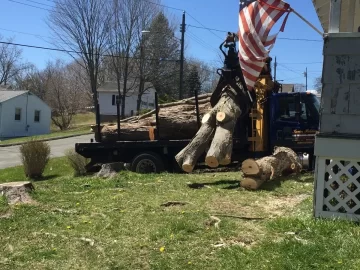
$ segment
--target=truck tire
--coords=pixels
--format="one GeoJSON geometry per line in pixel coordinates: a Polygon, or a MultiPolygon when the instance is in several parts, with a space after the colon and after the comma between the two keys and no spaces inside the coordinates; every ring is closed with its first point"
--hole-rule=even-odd
{"type": "Polygon", "coordinates": [[[144,173],[159,173],[163,171],[164,171],[164,163],[160,156],[158,154],[151,152],[145,152],[147,153],[142,153],[135,157],[131,163],[130,170],[134,172],[146,174],[144,173]]]}

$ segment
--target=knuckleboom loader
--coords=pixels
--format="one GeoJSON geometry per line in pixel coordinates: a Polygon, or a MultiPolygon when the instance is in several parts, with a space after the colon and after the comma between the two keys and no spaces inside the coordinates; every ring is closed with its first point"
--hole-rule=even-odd
{"type": "MultiPolygon", "coordinates": [[[[319,125],[319,100],[314,94],[306,92],[296,92],[286,93],[282,92],[282,85],[273,79],[271,75],[271,58],[269,57],[252,91],[242,90],[247,89],[242,74],[236,50],[236,35],[229,32],[225,40],[219,47],[224,55],[224,67],[217,70],[220,77],[219,82],[210,99],[210,104],[215,107],[220,98],[221,92],[225,85],[230,85],[239,92],[243,102],[242,115],[238,119],[234,128],[231,162],[225,166],[231,166],[249,158],[259,158],[271,154],[275,146],[284,146],[292,149],[297,153],[302,163],[303,168],[313,169],[313,158],[315,135],[318,131],[319,125]],[[226,53],[222,47],[228,48],[226,53]]],[[[91,160],[87,167],[89,171],[96,164],[119,162],[128,163],[132,171],[144,173],[160,172],[164,170],[172,172],[179,172],[180,168],[174,157],[192,140],[175,139],[165,140],[159,138],[155,140],[102,142],[79,143],[75,145],[76,152],[91,160]]],[[[203,153],[198,160],[197,165],[198,167],[203,165],[205,157],[203,153]]]]}

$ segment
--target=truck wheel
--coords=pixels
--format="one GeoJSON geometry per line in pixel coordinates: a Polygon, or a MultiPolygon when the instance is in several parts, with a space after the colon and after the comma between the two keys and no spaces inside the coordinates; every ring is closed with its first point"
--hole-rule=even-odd
{"type": "Polygon", "coordinates": [[[139,173],[159,173],[163,171],[164,169],[164,164],[160,156],[155,153],[147,152],[148,153],[143,153],[135,157],[132,162],[130,167],[131,171],[133,171],[139,173]]]}

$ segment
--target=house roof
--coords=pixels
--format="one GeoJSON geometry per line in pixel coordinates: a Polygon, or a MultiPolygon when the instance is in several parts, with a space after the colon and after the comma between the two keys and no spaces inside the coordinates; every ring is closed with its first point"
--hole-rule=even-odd
{"type": "Polygon", "coordinates": [[[20,91],[8,90],[0,90],[0,103],[4,102],[15,97],[22,95],[30,91],[18,90],[20,91]]]}
{"type": "MultiPolygon", "coordinates": [[[[113,81],[109,81],[104,83],[98,88],[97,92],[118,92],[118,86],[117,82],[113,81]]],[[[127,92],[127,94],[137,94],[138,92],[139,86],[139,82],[129,81],[127,83],[127,87],[130,88],[127,92]]],[[[145,89],[154,88],[151,82],[145,82],[145,89]]],[[[122,81],[120,85],[121,90],[122,92],[123,87],[123,83],[122,81]]]]}
{"type": "MultiPolygon", "coordinates": [[[[350,3],[353,0],[342,0],[341,5],[340,31],[341,32],[358,32],[358,28],[360,27],[360,1],[354,1],[356,6],[351,6],[350,3]],[[354,20],[349,24],[348,19],[349,21],[349,9],[354,11],[354,20]],[[351,31],[348,25],[352,25],[352,29],[351,31]]],[[[314,7],[323,29],[325,33],[328,33],[329,20],[330,12],[330,4],[331,0],[312,0],[314,7]]]]}
{"type": "Polygon", "coordinates": [[[288,93],[293,92],[294,92],[294,84],[282,84],[282,92],[288,93]]]}

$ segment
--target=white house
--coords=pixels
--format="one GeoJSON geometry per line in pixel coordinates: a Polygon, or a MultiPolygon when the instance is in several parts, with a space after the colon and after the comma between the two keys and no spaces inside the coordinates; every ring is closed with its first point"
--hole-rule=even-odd
{"type": "MultiPolygon", "coordinates": [[[[106,82],[98,88],[98,95],[100,114],[102,121],[106,121],[115,120],[117,115],[117,109],[116,100],[118,96],[118,86],[116,82],[106,82]]],[[[128,87],[131,89],[127,91],[125,99],[125,117],[136,115],[137,111],[137,106],[139,83],[128,82],[128,87]]],[[[140,109],[155,109],[155,89],[151,83],[145,82],[145,89],[147,89],[142,96],[141,106],[140,109]]],[[[122,93],[123,89],[123,85],[120,86],[120,92],[122,93]]],[[[120,106],[121,109],[121,103],[120,106]]]]}
{"type": "Polygon", "coordinates": [[[0,138],[2,139],[16,137],[21,137],[45,134],[50,133],[51,117],[51,109],[46,103],[29,91],[0,90],[0,138]]]}

